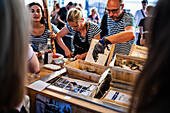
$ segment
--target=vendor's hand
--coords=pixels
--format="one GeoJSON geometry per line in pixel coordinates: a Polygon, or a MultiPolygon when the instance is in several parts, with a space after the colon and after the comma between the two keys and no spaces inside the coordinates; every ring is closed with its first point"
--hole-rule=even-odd
{"type": "Polygon", "coordinates": [[[104,54],[104,50],[105,48],[101,42],[98,42],[95,46],[92,54],[93,56],[93,60],[94,58],[95,62],[98,60],[98,54],[100,53],[104,54]]]}
{"type": "Polygon", "coordinates": [[[74,57],[74,56],[68,48],[65,52],[65,56],[67,56],[69,58],[74,57]]]}
{"type": "Polygon", "coordinates": [[[85,56],[83,55],[85,54],[79,54],[75,56],[75,60],[79,59],[83,60],[81,59],[84,59],[85,56]]]}
{"type": "Polygon", "coordinates": [[[110,51],[107,45],[112,43],[107,39],[105,38],[108,36],[106,36],[101,39],[99,41],[95,46],[92,54],[95,61],[95,63],[98,59],[98,54],[100,53],[104,54],[104,50],[106,46],[109,51],[110,51]]]}
{"type": "Polygon", "coordinates": [[[53,31],[52,31],[49,37],[53,39],[55,39],[56,35],[53,31]]]}

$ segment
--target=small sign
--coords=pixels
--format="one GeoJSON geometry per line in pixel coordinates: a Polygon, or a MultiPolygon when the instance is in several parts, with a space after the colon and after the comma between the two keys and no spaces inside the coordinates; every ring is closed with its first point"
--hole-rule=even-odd
{"type": "Polygon", "coordinates": [[[51,85],[47,83],[40,80],[38,80],[34,82],[28,86],[30,88],[38,91],[42,91],[44,89],[48,86],[51,85]]]}

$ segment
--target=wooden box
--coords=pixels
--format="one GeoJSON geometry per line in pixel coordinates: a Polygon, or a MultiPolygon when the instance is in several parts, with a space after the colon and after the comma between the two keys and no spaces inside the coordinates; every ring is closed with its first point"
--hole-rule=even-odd
{"type": "Polygon", "coordinates": [[[134,56],[143,58],[147,58],[148,52],[148,48],[146,47],[133,44],[132,45],[131,49],[129,55],[130,56],[134,56]]]}
{"type": "Polygon", "coordinates": [[[72,62],[69,64],[65,66],[69,77],[74,78],[76,78],[84,80],[98,83],[102,73],[104,73],[108,67],[99,65],[97,64],[90,63],[82,60],[77,60],[73,62],[72,62]]]}
{"type": "Polygon", "coordinates": [[[131,99],[132,98],[131,93],[120,91],[110,87],[108,91],[105,93],[101,99],[102,100],[116,104],[121,105],[125,107],[128,107],[130,105],[131,99]]]}
{"type": "Polygon", "coordinates": [[[140,72],[142,70],[146,59],[144,58],[137,57],[133,56],[130,56],[118,54],[116,53],[114,57],[114,58],[109,65],[109,66],[119,68],[126,70],[129,70],[135,72],[140,72]],[[133,68],[136,66],[138,68],[133,68]]]}
{"type": "Polygon", "coordinates": [[[131,91],[133,90],[133,86],[137,78],[140,73],[140,72],[142,69],[145,62],[145,60],[146,59],[142,58],[131,56],[116,54],[113,60],[110,64],[111,72],[111,81],[110,85],[113,87],[114,87],[127,90],[131,91]],[[132,68],[134,67],[130,67],[131,65],[134,66],[132,65],[136,66],[140,65],[142,67],[136,67],[139,69],[133,70],[132,68]],[[132,64],[129,64],[130,63],[132,64]],[[123,66],[124,65],[126,66],[123,66]]]}

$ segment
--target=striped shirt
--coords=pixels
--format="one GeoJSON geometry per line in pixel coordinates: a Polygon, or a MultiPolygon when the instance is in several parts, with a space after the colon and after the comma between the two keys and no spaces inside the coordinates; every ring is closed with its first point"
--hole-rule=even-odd
{"type": "MultiPolygon", "coordinates": [[[[107,22],[108,33],[109,37],[111,35],[117,34],[121,32],[125,31],[125,29],[127,26],[131,26],[135,27],[135,21],[133,15],[129,13],[124,12],[124,13],[122,17],[119,21],[116,21],[112,20],[108,15],[107,22]]],[[[115,49],[114,54],[117,53],[125,55],[128,55],[130,51],[132,45],[134,41],[134,39],[129,41],[128,41],[124,43],[119,43],[115,44],[115,49]]]]}
{"type": "MultiPolygon", "coordinates": [[[[47,45],[47,43],[48,39],[47,41],[48,37],[47,33],[48,31],[48,27],[47,23],[45,23],[46,27],[44,33],[40,36],[32,36],[34,35],[30,34],[30,40],[33,45],[34,45],[37,50],[39,50],[39,45],[40,43],[46,45],[47,45]]],[[[53,24],[51,24],[52,28],[52,30],[55,32],[53,33],[57,33],[59,31],[57,27],[53,24]]]]}
{"type": "MultiPolygon", "coordinates": [[[[89,45],[91,42],[92,38],[99,34],[101,31],[101,30],[97,25],[97,24],[91,22],[87,22],[89,23],[89,28],[87,32],[89,45]]],[[[74,36],[76,32],[76,30],[73,30],[73,29],[67,22],[66,26],[70,33],[74,36]]],[[[82,42],[86,42],[85,41],[86,38],[81,38],[81,36],[78,37],[80,38],[82,42]]]]}

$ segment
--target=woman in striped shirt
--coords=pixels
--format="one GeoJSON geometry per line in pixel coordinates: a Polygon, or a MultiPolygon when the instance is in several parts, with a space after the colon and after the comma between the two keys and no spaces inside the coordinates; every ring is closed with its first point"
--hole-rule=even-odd
{"type": "Polygon", "coordinates": [[[67,15],[67,23],[65,27],[58,33],[56,39],[60,47],[65,51],[65,55],[70,58],[71,56],[75,56],[76,59],[84,59],[86,56],[90,46],[91,40],[92,38],[100,40],[100,35],[101,29],[97,26],[98,25],[93,23],[87,22],[85,22],[82,12],[78,9],[73,8],[71,9],[70,9],[67,15]],[[71,52],[64,43],[63,44],[62,37],[69,33],[72,33],[73,37],[74,35],[73,43],[75,50],[73,54],[71,52]]]}
{"type": "MultiPolygon", "coordinates": [[[[44,10],[43,12],[42,6],[38,3],[33,2],[29,4],[28,5],[30,12],[30,14],[32,18],[31,17],[32,23],[32,27],[30,36],[31,44],[33,47],[34,51],[38,51],[40,50],[39,47],[40,44],[47,45],[47,41],[48,37],[47,32],[48,34],[48,26],[46,22],[45,21],[44,10]]],[[[50,38],[54,38],[56,34],[54,33],[57,33],[59,31],[55,25],[51,24],[52,26],[52,28],[53,30],[55,32],[50,35],[50,38]]]]}

